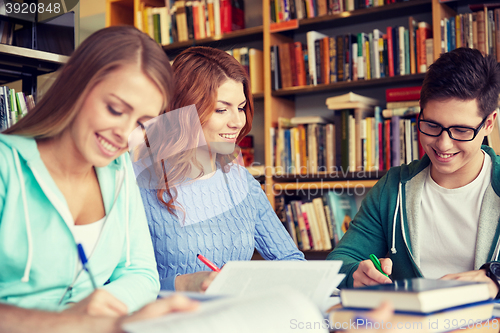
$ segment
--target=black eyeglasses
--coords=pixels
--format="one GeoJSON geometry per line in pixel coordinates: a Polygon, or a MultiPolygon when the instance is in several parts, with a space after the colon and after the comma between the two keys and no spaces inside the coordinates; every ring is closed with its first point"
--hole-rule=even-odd
{"type": "Polygon", "coordinates": [[[468,127],[464,126],[451,126],[446,128],[436,122],[423,120],[421,119],[423,111],[423,108],[419,115],[417,123],[418,128],[421,133],[433,137],[439,137],[443,131],[446,131],[451,139],[458,141],[470,141],[474,140],[481,128],[483,127],[488,116],[485,117],[477,128],[468,127]]]}

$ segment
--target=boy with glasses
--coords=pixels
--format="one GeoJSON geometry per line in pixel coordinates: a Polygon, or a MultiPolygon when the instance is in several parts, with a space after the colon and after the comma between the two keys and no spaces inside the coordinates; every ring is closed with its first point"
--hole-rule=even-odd
{"type": "Polygon", "coordinates": [[[482,55],[478,50],[460,48],[442,55],[427,71],[422,88],[420,101],[421,111],[417,122],[421,144],[426,154],[422,159],[390,170],[370,191],[339,245],[327,257],[331,260],[342,260],[344,264],[341,271],[347,275],[340,287],[371,285],[392,281],[378,271],[369,259],[370,254],[385,258],[380,260],[382,268],[394,280],[418,277],[485,281],[489,283],[491,297],[498,296],[500,272],[499,252],[500,184],[500,159],[490,147],[481,145],[485,136],[491,133],[497,116],[498,97],[500,92],[500,66],[493,57],[482,55]]]}

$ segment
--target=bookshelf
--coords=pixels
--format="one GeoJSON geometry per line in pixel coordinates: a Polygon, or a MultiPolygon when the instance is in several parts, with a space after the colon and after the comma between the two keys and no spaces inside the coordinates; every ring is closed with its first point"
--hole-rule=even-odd
{"type": "Polygon", "coordinates": [[[22,91],[27,95],[33,95],[36,99],[38,77],[55,71],[70,58],[67,55],[75,48],[74,12],[69,12],[56,18],[50,18],[43,22],[37,22],[37,17],[33,13],[33,17],[27,17],[27,14],[19,15],[0,15],[0,22],[14,25],[11,41],[0,45],[0,85],[5,85],[17,81],[22,81],[22,91]],[[56,28],[61,33],[53,33],[56,28]],[[56,43],[54,39],[60,39],[56,43]]]}
{"type": "MultiPolygon", "coordinates": [[[[262,20],[261,24],[252,25],[246,29],[219,36],[171,44],[163,46],[169,57],[192,45],[205,45],[222,48],[233,47],[241,43],[261,43],[259,48],[264,52],[263,72],[264,76],[264,92],[253,97],[262,102],[263,114],[262,125],[254,122],[254,128],[261,127],[263,142],[260,146],[256,145],[255,150],[261,149],[264,153],[262,158],[265,169],[263,179],[263,186],[269,200],[274,208],[276,196],[281,193],[306,191],[319,189],[325,191],[340,188],[356,189],[356,187],[371,188],[386,173],[381,171],[361,176],[355,172],[346,174],[317,173],[309,175],[276,175],[273,168],[274,164],[271,148],[271,138],[270,129],[277,127],[279,117],[291,118],[295,116],[314,115],[328,116],[333,113],[324,106],[326,98],[351,91],[385,102],[385,88],[417,86],[422,84],[425,74],[413,74],[367,80],[352,81],[294,87],[272,90],[271,63],[271,46],[284,43],[301,42],[305,44],[307,30],[316,30],[330,36],[371,31],[375,28],[382,30],[389,26],[408,26],[408,17],[412,16],[418,21],[424,21],[431,24],[434,41],[434,59],[439,58],[441,47],[441,36],[440,19],[455,16],[458,8],[476,0],[464,0],[442,3],[438,0],[412,0],[393,3],[382,6],[359,9],[352,11],[297,20],[293,28],[284,28],[277,32],[272,31],[270,0],[262,0],[262,4],[258,10],[262,20]]],[[[158,0],[107,0],[108,11],[107,16],[107,25],[120,24],[135,24],[134,17],[141,4],[157,6],[158,0]],[[122,17],[122,11],[128,11],[122,17]]],[[[306,251],[310,258],[324,258],[329,251],[306,251]]],[[[246,10],[261,5],[246,1],[246,10]]]]}

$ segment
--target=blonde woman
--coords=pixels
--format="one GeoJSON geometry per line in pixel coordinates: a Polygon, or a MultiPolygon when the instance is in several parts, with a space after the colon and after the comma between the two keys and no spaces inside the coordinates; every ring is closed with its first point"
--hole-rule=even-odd
{"type": "Polygon", "coordinates": [[[172,90],[172,72],[167,56],[154,41],[133,27],[113,27],[96,32],[82,43],[62,69],[58,77],[44,97],[30,113],[0,136],[0,302],[23,308],[60,311],[70,307],[70,311],[96,315],[121,316],[134,311],[156,299],[160,287],[153,250],[142,202],[134,177],[127,151],[129,133],[136,127],[159,114],[166,106],[172,90]],[[77,244],[82,244],[87,256],[91,275],[82,269],[77,250],[77,244]]]}

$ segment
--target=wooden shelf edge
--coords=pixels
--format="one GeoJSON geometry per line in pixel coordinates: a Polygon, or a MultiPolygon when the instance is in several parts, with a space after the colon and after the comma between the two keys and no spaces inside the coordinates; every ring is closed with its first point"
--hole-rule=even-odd
{"type": "MultiPolygon", "coordinates": [[[[313,25],[351,18],[367,16],[367,15],[382,14],[385,12],[398,11],[403,9],[424,6],[431,6],[433,0],[409,0],[411,1],[406,1],[389,4],[381,6],[366,8],[359,9],[351,11],[346,11],[339,13],[326,15],[310,18],[306,18],[299,20],[298,29],[306,28],[313,25]]],[[[281,30],[278,32],[290,31],[298,28],[292,28],[288,30],[281,30]]]]}
{"type": "Polygon", "coordinates": [[[249,36],[261,34],[263,33],[263,26],[258,26],[235,31],[217,36],[210,37],[196,40],[194,39],[186,41],[171,43],[172,44],[162,45],[164,50],[173,50],[181,48],[184,48],[197,45],[204,45],[219,41],[228,40],[249,36]]]}
{"type": "Polygon", "coordinates": [[[63,64],[67,62],[69,58],[68,56],[37,50],[4,44],[0,44],[0,55],[3,54],[22,58],[26,58],[40,61],[50,63],[63,64]]]}
{"type": "Polygon", "coordinates": [[[424,72],[419,74],[414,74],[399,76],[381,78],[366,80],[336,82],[329,84],[319,84],[315,86],[310,85],[308,86],[301,86],[285,88],[273,91],[271,96],[285,96],[314,93],[328,91],[338,90],[352,88],[366,87],[379,85],[383,85],[407,82],[423,80],[425,76],[424,72]]]}
{"type": "Polygon", "coordinates": [[[409,0],[411,1],[406,1],[389,4],[381,6],[366,8],[359,9],[352,11],[345,12],[323,16],[311,18],[306,18],[299,21],[299,26],[305,26],[329,21],[337,19],[341,19],[349,17],[359,16],[363,16],[368,14],[381,13],[391,11],[402,10],[400,9],[415,7],[423,5],[431,5],[432,0],[409,0]]]}

